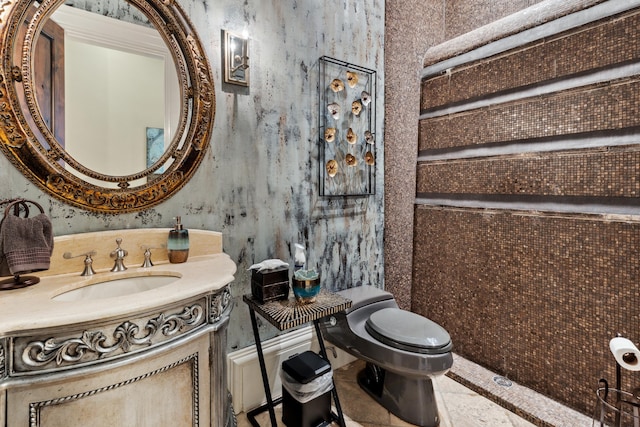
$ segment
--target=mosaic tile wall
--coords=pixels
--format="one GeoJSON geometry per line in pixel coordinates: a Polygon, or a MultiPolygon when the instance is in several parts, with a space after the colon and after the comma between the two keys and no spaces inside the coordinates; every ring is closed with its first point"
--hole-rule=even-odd
{"type": "Polygon", "coordinates": [[[529,46],[525,49],[510,53],[456,72],[455,79],[445,75],[422,81],[423,91],[428,91],[429,96],[422,98],[421,109],[426,110],[440,105],[482,96],[514,87],[520,87],[603,67],[612,64],[637,59],[640,51],[640,15],[630,14],[620,18],[616,24],[586,28],[570,37],[560,36],[529,46]],[[580,60],[576,61],[575,56],[563,54],[580,46],[580,60]]]}
{"type": "Polygon", "coordinates": [[[444,27],[446,39],[449,39],[458,36],[476,28],[491,22],[501,17],[506,16],[525,8],[540,2],[542,0],[476,0],[472,1],[466,0],[446,0],[445,5],[447,22],[445,28],[444,27]]]}
{"type": "Polygon", "coordinates": [[[640,147],[615,148],[606,152],[599,151],[587,152],[543,153],[533,158],[514,157],[444,162],[418,165],[417,190],[419,196],[424,196],[429,193],[444,194],[503,195],[568,196],[607,198],[619,197],[634,198],[626,203],[637,204],[640,193],[640,147]]]}
{"type": "MultiPolygon", "coordinates": [[[[618,331],[636,342],[640,340],[640,210],[638,200],[640,189],[640,77],[637,72],[607,79],[608,73],[639,60],[640,10],[625,13],[463,67],[423,81],[417,174],[417,196],[425,200],[416,206],[415,217],[412,310],[441,323],[452,335],[456,353],[587,414],[592,412],[599,378],[605,377],[615,384],[615,364],[607,343],[618,331]],[[468,200],[504,202],[508,207],[486,204],[485,209],[463,207],[468,200]],[[594,214],[581,210],[583,202],[603,205],[602,211],[594,214]],[[546,208],[533,211],[523,207],[522,200],[542,202],[546,208]],[[588,84],[570,84],[592,74],[604,77],[588,84]],[[625,206],[629,215],[611,215],[610,205],[625,206]],[[534,91],[552,83],[558,88],[540,95],[534,91]],[[558,203],[572,208],[564,213],[549,207],[558,203]],[[477,155],[458,153],[476,150],[477,155]],[[625,144],[615,142],[624,136],[625,144]],[[468,106],[477,101],[481,107],[468,106]]],[[[624,388],[631,389],[640,385],[640,375],[626,373],[624,388]]]]}
{"type": "MultiPolygon", "coordinates": [[[[541,215],[419,207],[416,212],[416,227],[420,237],[416,240],[414,261],[416,266],[413,290],[413,309],[444,326],[452,336],[455,352],[481,365],[589,415],[593,409],[598,380],[603,377],[615,384],[614,362],[607,343],[618,332],[637,341],[640,329],[640,292],[638,288],[640,265],[640,228],[638,224],[602,220],[594,218],[557,217],[541,215]]],[[[640,376],[625,374],[627,390],[638,387],[640,376]]]]}
{"type": "Polygon", "coordinates": [[[640,96],[640,76],[614,86],[590,86],[579,92],[557,93],[516,103],[428,120],[421,120],[419,150],[456,147],[470,145],[524,140],[577,133],[617,129],[640,125],[640,106],[637,102],[640,96]]]}

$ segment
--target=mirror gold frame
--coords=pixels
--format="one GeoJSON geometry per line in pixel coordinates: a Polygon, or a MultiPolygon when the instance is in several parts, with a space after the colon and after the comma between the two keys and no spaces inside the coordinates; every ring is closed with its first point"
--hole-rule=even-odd
{"type": "Polygon", "coordinates": [[[127,0],[143,12],[165,41],[175,62],[181,93],[180,117],[177,129],[167,149],[158,161],[140,172],[124,176],[107,175],[88,169],[71,157],[58,142],[42,118],[35,96],[35,84],[33,78],[33,54],[38,37],[45,22],[64,0],[44,0],[38,3],[30,0],[0,0],[0,47],[2,54],[0,65],[0,148],[8,159],[29,179],[51,195],[73,206],[101,213],[123,213],[143,210],[158,204],[174,194],[186,184],[201,163],[209,145],[215,113],[215,97],[212,72],[201,43],[189,18],[174,0],[127,0]],[[117,188],[111,188],[90,183],[69,171],[64,164],[81,174],[117,188]],[[147,183],[136,187],[131,186],[131,182],[142,178],[147,178],[147,183]],[[26,21],[26,30],[19,29],[26,21]],[[164,173],[157,173],[164,166],[164,173]]]}

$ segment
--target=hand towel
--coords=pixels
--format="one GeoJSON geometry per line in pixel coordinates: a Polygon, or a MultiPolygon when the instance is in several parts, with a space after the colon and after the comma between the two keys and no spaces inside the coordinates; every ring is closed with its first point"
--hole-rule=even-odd
{"type": "Polygon", "coordinates": [[[7,213],[0,224],[0,276],[16,275],[25,274],[37,271],[47,270],[50,265],[50,259],[53,248],[53,236],[51,222],[46,215],[40,214],[31,218],[23,218],[7,213]]]}

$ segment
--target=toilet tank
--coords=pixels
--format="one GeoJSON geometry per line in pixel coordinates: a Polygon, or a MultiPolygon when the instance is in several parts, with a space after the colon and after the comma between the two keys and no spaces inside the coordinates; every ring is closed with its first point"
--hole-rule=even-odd
{"type": "Polygon", "coordinates": [[[358,310],[365,308],[372,304],[382,303],[377,306],[376,310],[385,307],[392,307],[397,308],[397,304],[392,294],[376,287],[369,285],[362,285],[362,286],[351,288],[338,292],[338,294],[352,301],[352,306],[345,311],[347,315],[358,310]]]}
{"type": "Polygon", "coordinates": [[[323,335],[331,342],[346,351],[351,353],[351,348],[360,338],[364,333],[364,328],[365,322],[372,313],[383,308],[398,308],[397,304],[392,294],[370,285],[365,285],[337,292],[340,295],[352,301],[352,306],[343,312],[337,313],[331,316],[320,323],[323,335]],[[353,332],[358,330],[358,334],[353,332]]]}

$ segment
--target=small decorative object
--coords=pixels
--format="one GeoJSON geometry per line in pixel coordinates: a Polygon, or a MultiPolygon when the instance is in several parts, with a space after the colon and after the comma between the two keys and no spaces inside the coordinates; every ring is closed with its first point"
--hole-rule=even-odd
{"type": "Polygon", "coordinates": [[[375,160],[374,156],[371,151],[367,151],[364,156],[365,163],[370,166],[375,164],[375,160]]]}
{"type": "Polygon", "coordinates": [[[296,300],[300,304],[307,304],[315,302],[318,294],[321,288],[320,283],[319,274],[315,269],[309,270],[300,269],[295,272],[290,284],[296,300]]]}
{"type": "Polygon", "coordinates": [[[351,196],[364,197],[375,194],[377,168],[367,163],[375,164],[376,155],[375,130],[377,126],[376,111],[377,76],[376,71],[351,63],[323,56],[318,60],[319,72],[319,81],[317,85],[319,100],[316,106],[319,118],[319,124],[317,132],[319,167],[319,196],[324,197],[334,197],[351,196]],[[370,157],[365,157],[365,152],[370,152],[370,157]]]}
{"type": "Polygon", "coordinates": [[[334,119],[337,120],[340,118],[340,114],[341,108],[339,104],[335,102],[333,102],[327,106],[329,112],[334,119]]]}
{"type": "Polygon", "coordinates": [[[326,163],[326,167],[327,173],[330,177],[334,177],[337,173],[338,169],[338,164],[336,160],[332,159],[326,163]]]}
{"type": "Polygon", "coordinates": [[[357,73],[349,71],[347,71],[347,81],[350,88],[354,88],[357,84],[359,79],[357,73]]]}
{"type": "Polygon", "coordinates": [[[327,128],[324,133],[326,142],[333,142],[335,139],[336,129],[334,128],[327,128]]]}
{"type": "Polygon", "coordinates": [[[362,109],[362,105],[360,101],[358,100],[352,102],[352,113],[357,116],[361,113],[362,109]]]}
{"type": "Polygon", "coordinates": [[[336,93],[344,90],[344,83],[339,79],[334,79],[331,83],[330,88],[336,93]]]}
{"type": "Polygon", "coordinates": [[[348,143],[351,144],[355,144],[357,141],[357,135],[353,132],[352,128],[349,128],[347,132],[347,134],[346,138],[348,143]]]}
{"type": "Polygon", "coordinates": [[[368,106],[371,102],[371,98],[370,94],[366,91],[362,91],[361,94],[361,99],[362,103],[364,106],[368,106]]]}
{"type": "Polygon", "coordinates": [[[253,297],[261,303],[274,300],[287,300],[289,293],[289,273],[288,264],[278,260],[266,260],[269,261],[280,261],[280,266],[272,269],[252,269],[251,289],[253,297]]]}
{"type": "Polygon", "coordinates": [[[368,130],[364,132],[365,140],[368,144],[374,144],[375,141],[374,138],[373,134],[368,130]]]}

